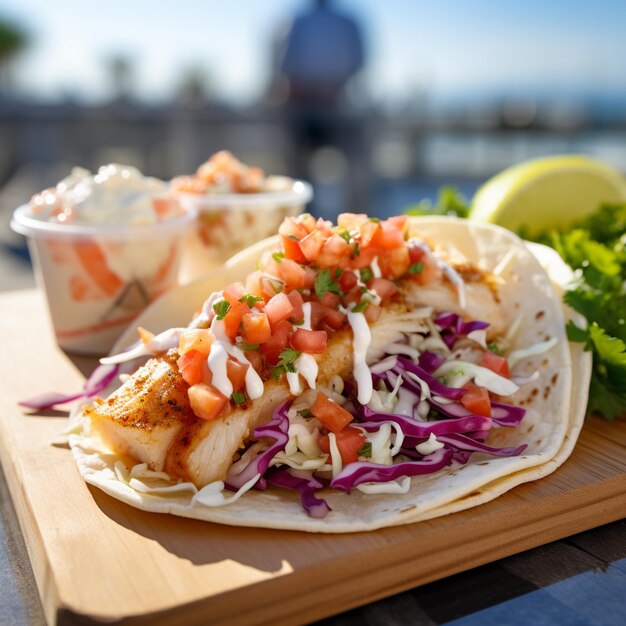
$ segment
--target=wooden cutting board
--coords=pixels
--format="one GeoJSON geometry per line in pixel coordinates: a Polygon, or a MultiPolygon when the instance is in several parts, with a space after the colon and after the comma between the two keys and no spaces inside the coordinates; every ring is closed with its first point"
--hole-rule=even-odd
{"type": "Polygon", "coordinates": [[[0,296],[0,336],[3,340],[0,374],[0,456],[24,536],[49,624],[81,624],[122,620],[124,624],[287,624],[308,622],[624,517],[626,509],[626,422],[588,421],[572,456],[559,471],[535,483],[523,485],[483,506],[439,519],[367,533],[343,535],[315,535],[295,532],[237,528],[138,511],[86,486],[78,474],[69,451],[59,435],[65,424],[65,412],[26,415],[15,401],[48,390],[71,392],[81,387],[84,373],[93,369],[93,359],[70,359],[55,346],[39,292],[25,291],[0,296]]]}

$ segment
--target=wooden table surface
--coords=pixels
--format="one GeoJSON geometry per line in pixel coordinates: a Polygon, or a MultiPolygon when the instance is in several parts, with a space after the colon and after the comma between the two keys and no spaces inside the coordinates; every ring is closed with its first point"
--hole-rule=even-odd
{"type": "MultiPolygon", "coordinates": [[[[429,523],[412,527],[361,535],[368,539],[362,543],[363,554],[354,553],[352,566],[343,559],[339,565],[352,580],[336,580],[337,584],[352,594],[348,602],[336,597],[331,606],[323,604],[333,593],[331,588],[326,589],[328,595],[320,593],[319,599],[309,597],[304,604],[292,597],[292,601],[302,608],[301,613],[291,611],[288,619],[282,618],[285,623],[303,623],[311,620],[314,615],[322,615],[337,612],[338,608],[370,602],[372,598],[390,594],[408,586],[406,581],[424,582],[492,560],[502,555],[515,553],[529,546],[536,545],[606,521],[619,518],[623,512],[622,508],[615,509],[616,505],[626,507],[626,489],[624,465],[626,461],[626,424],[621,422],[609,428],[606,424],[596,422],[589,425],[584,432],[585,439],[574,454],[574,465],[565,466],[556,474],[553,482],[550,477],[541,481],[536,489],[531,486],[520,487],[513,496],[508,494],[477,511],[479,515],[460,514],[439,520],[436,525],[429,523]],[[422,545],[420,553],[423,557],[429,553],[424,544],[425,536],[429,534],[440,539],[444,525],[449,525],[450,531],[456,534],[462,533],[462,537],[446,541],[448,552],[455,540],[459,545],[459,554],[466,553],[458,563],[448,559],[443,569],[438,572],[425,561],[438,559],[439,553],[431,551],[428,559],[413,557],[406,540],[410,531],[413,545],[422,545]],[[503,506],[502,513],[509,521],[497,528],[502,540],[496,541],[490,549],[490,537],[478,535],[477,519],[486,521],[487,517],[503,506]],[[535,513],[532,506],[533,498],[551,493],[562,498],[567,507],[557,515],[549,508],[544,510],[544,517],[535,513]],[[406,546],[405,557],[393,561],[403,572],[401,576],[387,563],[379,568],[374,567],[369,572],[368,567],[384,563],[384,551],[395,555],[401,543],[406,546]],[[534,524],[526,527],[521,519],[512,518],[512,507],[516,501],[528,503],[519,510],[534,524]],[[612,499],[602,506],[603,480],[610,475],[612,499]],[[580,501],[571,501],[571,469],[578,468],[575,487],[580,495],[580,501]],[[602,450],[604,446],[611,451],[604,466],[602,450]],[[462,545],[466,538],[473,538],[476,543],[474,547],[462,545]],[[381,552],[379,559],[370,553],[376,544],[381,552]],[[362,587],[363,591],[360,599],[355,595],[363,583],[367,583],[368,588],[362,587]],[[479,547],[491,550],[488,554],[477,554],[479,547]],[[590,448],[592,453],[590,460],[584,460],[590,448]],[[368,561],[362,557],[367,552],[372,558],[368,561]],[[464,515],[465,524],[458,523],[464,515]]],[[[556,544],[557,548],[538,548],[549,555],[543,566],[536,568],[524,563],[524,556],[515,556],[495,564],[483,566],[471,572],[450,577],[445,580],[424,586],[413,592],[402,594],[394,600],[380,601],[353,611],[343,617],[334,617],[326,623],[446,623],[467,614],[481,615],[482,611],[475,613],[479,609],[490,611],[506,611],[499,616],[517,614],[517,610],[510,611],[506,607],[510,599],[522,593],[533,595],[540,588],[548,588],[556,592],[550,598],[560,597],[555,609],[546,607],[541,621],[532,623],[552,623],[609,624],[596,604],[596,613],[590,614],[592,603],[581,603],[581,595],[578,591],[570,597],[567,591],[557,591],[561,582],[572,581],[585,572],[593,572],[595,567],[603,568],[610,579],[599,586],[603,589],[624,588],[624,559],[626,555],[623,524],[616,523],[607,530],[611,534],[608,540],[583,539],[590,534],[584,535],[579,546],[572,540],[556,544]],[[563,618],[561,622],[545,622],[552,613],[563,618]],[[483,594],[483,601],[476,600],[483,594]]],[[[32,533],[34,526],[48,541],[53,540],[53,550],[55,558],[48,560],[40,554],[36,555],[39,582],[45,580],[44,590],[47,594],[58,592],[58,588],[51,584],[61,566],[65,577],[70,573],[69,588],[66,582],[63,592],[66,598],[69,590],[83,586],[86,581],[81,578],[81,570],[72,563],[58,559],[59,555],[65,554],[66,559],[80,562],[80,554],[63,552],[63,546],[54,542],[67,540],[63,530],[78,529],[77,520],[64,518],[67,511],[72,511],[77,515],[82,515],[93,509],[91,513],[79,518],[86,523],[94,519],[92,513],[97,512],[99,530],[113,530],[147,556],[152,547],[158,547],[160,535],[157,526],[164,524],[169,527],[176,522],[190,527],[199,523],[168,517],[151,516],[131,509],[117,515],[113,504],[124,506],[95,491],[87,492],[76,487],[74,473],[64,466],[68,461],[66,451],[55,449],[55,468],[42,457],[49,454],[49,439],[45,437],[46,445],[38,447],[44,438],[40,431],[49,431],[51,422],[41,418],[24,418],[10,409],[15,404],[6,401],[14,393],[24,393],[24,388],[17,389],[23,379],[26,363],[23,354],[10,361],[5,361],[0,386],[4,391],[5,397],[1,403],[4,407],[4,447],[3,462],[10,461],[6,468],[13,470],[16,459],[23,458],[18,452],[29,455],[32,465],[12,474],[11,492],[15,495],[21,493],[21,506],[28,500],[30,513],[35,512],[35,519],[29,519],[25,527],[22,510],[21,524],[32,533]],[[36,498],[29,500],[33,495],[33,490],[41,492],[41,481],[49,477],[41,474],[42,467],[47,467],[47,474],[56,475],[56,483],[49,483],[49,489],[45,493],[46,502],[36,498]],[[21,372],[14,371],[7,365],[21,362],[21,372]],[[66,497],[60,477],[72,494],[66,497]],[[48,572],[40,569],[47,564],[57,570],[48,572]],[[138,523],[145,532],[133,532],[138,523]],[[119,526],[120,514],[125,522],[119,526]],[[50,516],[51,511],[56,512],[53,520],[50,516]],[[20,476],[20,483],[15,482],[16,476],[20,476]],[[32,430],[33,424],[37,424],[37,430],[32,430]],[[39,482],[32,480],[36,475],[39,482]],[[102,516],[103,511],[110,514],[102,516]]],[[[62,355],[46,362],[45,351],[54,349],[43,329],[43,318],[38,310],[41,301],[34,293],[3,296],[0,305],[0,317],[5,339],[5,354],[14,355],[19,351],[19,345],[33,341],[41,346],[42,358],[48,367],[43,368],[40,360],[32,363],[29,374],[40,383],[43,376],[47,385],[58,385],[71,379],[72,385],[80,381],[74,366],[89,366],[88,361],[78,359],[71,363],[62,355]],[[15,328],[19,330],[20,322],[33,330],[30,336],[16,334],[11,336],[12,321],[11,317],[15,317],[15,328]]],[[[7,619],[0,623],[34,623],[42,617],[31,598],[21,603],[14,598],[21,598],[19,590],[27,594],[33,587],[24,564],[23,549],[20,557],[21,541],[5,489],[2,495],[6,550],[3,562],[9,562],[9,567],[4,569],[6,585],[0,585],[1,593],[9,593],[17,588],[18,594],[13,593],[13,600],[0,605],[4,607],[16,606],[17,613],[13,616],[7,613],[7,619]]],[[[222,540],[233,549],[235,545],[233,537],[238,531],[234,529],[226,529],[222,532],[231,539],[215,537],[219,529],[203,529],[203,540],[218,546],[222,540]]],[[[307,545],[320,544],[322,561],[330,538],[323,539],[305,535],[307,545]]],[[[359,541],[337,538],[332,544],[339,548],[339,553],[346,553],[346,547],[359,541]]],[[[61,613],[61,620],[70,623],[84,623],[82,618],[61,613]]],[[[597,596],[603,599],[602,607],[610,606],[616,600],[605,592],[597,596]]],[[[305,564],[293,553],[290,562],[304,571],[310,566],[305,564]]],[[[314,579],[310,583],[324,589],[319,574],[314,566],[314,579]]],[[[291,549],[293,542],[281,537],[279,541],[284,550],[291,549]]],[[[29,547],[31,551],[38,546],[31,533],[29,547]]],[[[327,569],[327,579],[333,582],[336,572],[327,569]]],[[[195,562],[188,556],[180,562],[188,569],[188,561],[195,562]]],[[[48,596],[47,614],[51,615],[50,608],[54,603],[48,596]]],[[[245,541],[254,543],[250,536],[265,534],[251,532],[245,541]]],[[[92,562],[88,568],[93,574],[98,568],[92,562]]],[[[86,553],[90,553],[92,545],[83,544],[86,553]]],[[[304,587],[298,592],[301,600],[306,591],[304,587]]],[[[543,593],[537,602],[547,601],[543,593]]],[[[524,608],[520,614],[526,615],[529,608],[524,608]]],[[[303,545],[305,541],[298,538],[298,545],[303,545]]],[[[249,614],[250,622],[254,621],[253,614],[249,614]]],[[[106,555],[101,555],[105,567],[106,555]]],[[[292,534],[293,540],[302,535],[292,534]]],[[[168,563],[178,566],[171,558],[168,563]]],[[[482,534],[487,536],[485,525],[482,534]]],[[[545,507],[545,501],[537,505],[545,507]]],[[[474,619],[468,615],[462,619],[474,619]]],[[[77,547],[77,542],[73,541],[72,546],[77,547]]],[[[58,416],[51,416],[57,422],[58,416]]],[[[622,592],[620,602],[624,602],[622,592]]],[[[236,612],[238,607],[231,608],[236,612]]]]}

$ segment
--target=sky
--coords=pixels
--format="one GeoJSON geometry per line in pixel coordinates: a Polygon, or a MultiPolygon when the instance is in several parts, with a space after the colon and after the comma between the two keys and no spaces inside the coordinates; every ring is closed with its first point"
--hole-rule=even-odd
{"type": "MultiPolygon", "coordinates": [[[[367,43],[368,63],[365,79],[373,99],[382,102],[409,102],[418,92],[427,91],[435,97],[449,98],[501,92],[532,93],[626,94],[626,39],[622,33],[626,18],[626,3],[622,0],[524,0],[429,0],[337,0],[335,5],[354,16],[362,26],[367,43]]],[[[135,93],[150,100],[167,99],[190,68],[199,66],[207,73],[220,97],[238,105],[254,101],[266,86],[272,39],[299,12],[308,6],[307,0],[108,0],[102,3],[91,0],[0,0],[0,16],[19,22],[31,34],[31,43],[14,68],[14,79],[21,91],[41,97],[57,97],[67,92],[87,100],[104,99],[109,91],[105,61],[116,53],[133,58],[136,80],[135,93]]]]}

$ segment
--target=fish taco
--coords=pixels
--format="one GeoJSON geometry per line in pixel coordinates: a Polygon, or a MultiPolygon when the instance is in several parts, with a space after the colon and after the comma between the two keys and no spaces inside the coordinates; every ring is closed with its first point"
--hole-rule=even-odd
{"type": "Polygon", "coordinates": [[[122,338],[95,378],[118,385],[75,412],[68,440],[85,481],[138,508],[227,524],[321,532],[363,531],[430,518],[486,502],[514,486],[549,474],[568,457],[581,426],[590,371],[589,355],[577,354],[573,365],[559,296],[543,266],[515,235],[501,228],[452,218],[392,218],[382,221],[362,215],[342,214],[336,225],[304,215],[285,219],[277,235],[237,255],[220,271],[163,297],[140,317],[139,342],[133,329],[122,338]]]}

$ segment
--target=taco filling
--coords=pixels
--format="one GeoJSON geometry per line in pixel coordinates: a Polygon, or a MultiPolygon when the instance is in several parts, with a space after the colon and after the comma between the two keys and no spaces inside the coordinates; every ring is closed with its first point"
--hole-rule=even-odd
{"type": "Polygon", "coordinates": [[[495,457],[514,457],[525,451],[526,443],[500,447],[491,442],[493,431],[516,428],[523,421],[526,409],[508,399],[541,375],[516,365],[551,350],[559,339],[549,335],[522,347],[514,338],[519,326],[503,313],[500,290],[507,255],[491,273],[441,242],[419,237],[402,216],[382,221],[362,215],[342,214],[337,225],[307,215],[285,218],[276,243],[263,253],[255,272],[209,296],[191,324],[155,335],[140,328],[141,341],[126,351],[102,361],[109,366],[152,356],[111,395],[84,408],[82,424],[120,460],[115,465],[117,476],[139,491],[156,495],[189,489],[194,503],[211,507],[230,503],[249,490],[279,489],[296,490],[308,515],[317,519],[333,514],[323,495],[333,490],[373,495],[408,493],[413,477],[436,473],[447,467],[467,464],[474,453],[495,457]]]}

